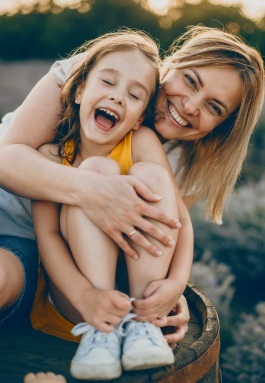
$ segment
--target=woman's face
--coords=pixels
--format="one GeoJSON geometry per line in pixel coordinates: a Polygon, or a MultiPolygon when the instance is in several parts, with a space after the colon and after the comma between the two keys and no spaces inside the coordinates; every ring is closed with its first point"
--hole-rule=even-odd
{"type": "Polygon", "coordinates": [[[211,66],[204,66],[200,67],[192,67],[181,69],[171,69],[166,75],[161,83],[162,88],[157,101],[156,111],[162,116],[161,121],[156,121],[155,126],[156,130],[166,139],[189,140],[196,140],[202,138],[223,122],[236,108],[240,104],[243,86],[243,84],[238,72],[231,67],[211,66]]]}

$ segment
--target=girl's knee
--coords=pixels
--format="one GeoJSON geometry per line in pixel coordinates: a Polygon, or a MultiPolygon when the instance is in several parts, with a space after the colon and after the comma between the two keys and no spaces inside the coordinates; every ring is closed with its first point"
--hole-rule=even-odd
{"type": "Polygon", "coordinates": [[[129,174],[135,176],[149,186],[151,186],[151,185],[160,187],[163,186],[163,188],[168,187],[169,187],[174,184],[172,184],[172,180],[168,172],[164,167],[159,164],[150,162],[138,162],[133,165],[130,169],[130,170],[129,174]]]}
{"type": "Polygon", "coordinates": [[[116,161],[106,157],[97,156],[93,156],[86,159],[80,164],[80,168],[96,172],[103,174],[113,174],[117,175],[121,173],[119,165],[116,161]]]}

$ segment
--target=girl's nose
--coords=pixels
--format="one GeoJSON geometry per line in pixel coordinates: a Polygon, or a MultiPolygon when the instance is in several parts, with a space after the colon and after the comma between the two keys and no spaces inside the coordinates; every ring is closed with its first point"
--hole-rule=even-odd
{"type": "Polygon", "coordinates": [[[117,104],[122,105],[124,105],[124,99],[121,94],[119,94],[118,92],[114,94],[115,93],[113,93],[108,96],[108,99],[112,101],[117,104]]]}

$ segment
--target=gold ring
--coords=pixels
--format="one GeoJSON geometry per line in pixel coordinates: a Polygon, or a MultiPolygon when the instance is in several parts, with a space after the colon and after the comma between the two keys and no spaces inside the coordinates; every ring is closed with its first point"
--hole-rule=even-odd
{"type": "Polygon", "coordinates": [[[127,235],[129,236],[127,237],[131,237],[130,238],[136,233],[136,229],[135,229],[127,235]]]}

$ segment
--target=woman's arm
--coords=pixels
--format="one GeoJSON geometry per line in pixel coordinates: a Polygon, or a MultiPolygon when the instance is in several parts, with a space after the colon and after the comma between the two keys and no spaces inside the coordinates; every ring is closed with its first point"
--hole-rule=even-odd
{"type": "Polygon", "coordinates": [[[145,216],[161,222],[171,227],[177,227],[178,224],[176,220],[153,206],[148,205],[144,200],[155,202],[159,199],[142,182],[131,176],[125,177],[119,176],[113,177],[64,166],[50,161],[42,156],[35,150],[40,146],[53,140],[55,136],[55,127],[58,121],[60,109],[59,102],[59,89],[56,78],[53,72],[49,72],[36,85],[16,112],[12,122],[0,140],[0,186],[14,193],[31,199],[44,200],[78,206],[80,206],[90,219],[116,242],[120,248],[130,256],[134,256],[136,252],[128,243],[124,234],[128,234],[134,226],[138,227],[143,234],[137,237],[137,243],[154,255],[157,247],[152,245],[150,241],[146,240],[143,233],[148,233],[167,246],[170,238],[148,221],[145,216]]]}

